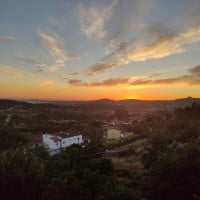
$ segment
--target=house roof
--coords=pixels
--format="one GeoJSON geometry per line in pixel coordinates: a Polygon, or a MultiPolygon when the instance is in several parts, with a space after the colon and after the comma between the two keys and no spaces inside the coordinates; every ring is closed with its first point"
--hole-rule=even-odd
{"type": "Polygon", "coordinates": [[[78,132],[74,133],[62,132],[58,132],[60,133],[55,133],[52,135],[56,135],[64,139],[64,138],[68,138],[76,136],[82,135],[82,134],[78,132]]]}
{"type": "Polygon", "coordinates": [[[57,142],[61,141],[61,138],[57,136],[50,136],[49,138],[55,142],[57,142]]]}
{"type": "Polygon", "coordinates": [[[37,144],[42,143],[42,135],[36,134],[38,135],[30,135],[29,138],[29,143],[33,144],[37,144]]]}

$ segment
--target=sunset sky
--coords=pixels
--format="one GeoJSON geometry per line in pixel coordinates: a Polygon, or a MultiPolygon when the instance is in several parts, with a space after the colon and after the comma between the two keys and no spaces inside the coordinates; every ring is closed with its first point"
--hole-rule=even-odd
{"type": "Polygon", "coordinates": [[[195,0],[0,0],[0,98],[58,99],[75,100],[85,100],[105,98],[116,99],[170,99],[183,98],[188,96],[200,97],[200,0],[195,0]]]}

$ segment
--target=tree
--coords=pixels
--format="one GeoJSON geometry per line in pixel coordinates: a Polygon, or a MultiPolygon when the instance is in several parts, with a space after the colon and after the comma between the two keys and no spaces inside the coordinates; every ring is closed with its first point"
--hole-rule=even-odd
{"type": "Polygon", "coordinates": [[[43,190],[44,182],[44,164],[40,161],[39,163],[35,156],[26,148],[18,147],[20,148],[6,150],[0,154],[0,186],[1,198],[5,200],[14,199],[23,199],[38,200],[41,196],[41,191],[43,190]]]}
{"type": "Polygon", "coordinates": [[[167,153],[159,156],[154,163],[151,168],[147,185],[148,197],[150,199],[184,199],[193,199],[194,196],[200,196],[200,155],[200,150],[199,146],[192,145],[188,147],[181,150],[178,154],[175,152],[171,154],[167,153]]]}
{"type": "Polygon", "coordinates": [[[27,135],[19,131],[13,129],[13,128],[6,127],[0,130],[0,146],[1,150],[7,149],[10,148],[14,148],[19,146],[26,145],[28,143],[28,139],[27,135]]]}

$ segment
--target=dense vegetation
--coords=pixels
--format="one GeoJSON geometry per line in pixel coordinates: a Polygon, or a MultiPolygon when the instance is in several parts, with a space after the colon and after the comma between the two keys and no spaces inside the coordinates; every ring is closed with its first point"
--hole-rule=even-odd
{"type": "Polygon", "coordinates": [[[0,155],[0,186],[1,198],[5,200],[8,199],[31,199],[35,200],[40,199],[59,199],[57,200],[66,199],[72,200],[79,199],[87,200],[92,199],[106,199],[127,200],[131,198],[131,192],[127,189],[119,188],[116,181],[112,164],[110,160],[98,157],[94,154],[89,153],[92,149],[83,149],[78,146],[74,146],[54,156],[49,156],[45,149],[40,148],[34,149],[29,149],[24,147],[20,147],[3,151],[0,155]]]}
{"type": "MultiPolygon", "coordinates": [[[[126,128],[136,132],[138,131],[138,135],[134,135],[128,138],[109,142],[102,145],[100,138],[102,137],[102,127],[100,122],[95,121],[91,121],[87,124],[81,123],[71,127],[79,130],[83,130],[93,137],[95,142],[88,145],[83,148],[75,145],[56,155],[50,156],[44,148],[29,148],[28,144],[27,129],[16,128],[15,123],[23,121],[23,119],[30,120],[30,118],[23,114],[19,116],[14,114],[8,123],[4,123],[7,116],[3,113],[0,114],[0,121],[2,125],[0,128],[0,187],[1,199],[9,199],[52,200],[77,200],[81,199],[86,200],[129,200],[134,199],[138,200],[142,199],[151,200],[200,199],[200,111],[200,105],[194,103],[192,106],[175,110],[174,113],[159,113],[147,116],[144,120],[137,124],[129,124],[126,128]],[[125,170],[121,171],[115,170],[112,161],[106,157],[105,150],[119,147],[127,147],[126,151],[132,150],[130,152],[122,155],[133,156],[142,163],[143,168],[142,172],[125,170]],[[130,182],[124,183],[119,181],[127,176],[130,182]],[[139,151],[135,149],[136,142],[141,139],[146,142],[136,144],[139,151]]],[[[119,115],[122,111],[117,111],[119,115]]]]}
{"type": "Polygon", "coordinates": [[[199,197],[200,195],[200,151],[200,129],[195,127],[187,122],[176,122],[176,124],[171,125],[164,130],[160,132],[154,133],[148,137],[149,142],[145,149],[140,156],[146,170],[145,174],[145,184],[143,185],[146,191],[147,199],[194,199],[195,196],[199,197]]]}
{"type": "Polygon", "coordinates": [[[189,106],[188,106],[184,108],[180,108],[175,110],[175,114],[178,119],[187,120],[200,120],[200,104],[198,104],[194,102],[191,107],[189,106]]]}

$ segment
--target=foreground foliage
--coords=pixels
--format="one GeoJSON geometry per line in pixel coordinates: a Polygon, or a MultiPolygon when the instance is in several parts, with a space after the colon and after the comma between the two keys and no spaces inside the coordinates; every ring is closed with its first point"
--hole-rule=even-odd
{"type": "Polygon", "coordinates": [[[131,199],[131,194],[130,190],[118,188],[114,173],[113,167],[111,161],[107,159],[98,157],[96,155],[88,154],[87,149],[85,150],[78,146],[74,146],[52,157],[50,157],[46,151],[42,148],[33,149],[33,150],[23,147],[6,150],[0,154],[0,190],[2,199],[26,199],[35,200],[40,199],[44,200],[49,199],[49,200],[58,199],[58,200],[67,199],[71,200],[80,199],[87,200],[92,199],[96,200],[105,199],[117,200],[124,199],[131,199]]]}
{"type": "MultiPolygon", "coordinates": [[[[104,157],[105,148],[111,148],[129,144],[129,142],[136,142],[137,138],[136,136],[106,143],[103,147],[101,143],[90,144],[84,148],[75,145],[51,157],[44,148],[40,148],[30,149],[27,145],[27,138],[24,134],[16,132],[11,128],[2,129],[0,132],[0,187],[1,199],[7,200],[14,199],[43,200],[119,200],[138,200],[142,199],[149,200],[180,200],[200,199],[200,121],[198,120],[199,112],[195,111],[199,109],[199,105],[194,104],[184,109],[175,110],[175,120],[173,117],[164,120],[161,118],[151,118],[148,122],[148,127],[152,128],[151,133],[145,135],[145,142],[142,147],[142,151],[135,152],[135,156],[141,161],[144,168],[143,174],[138,174],[137,171],[121,171],[117,174],[113,167],[112,161],[104,157]],[[120,185],[119,180],[120,176],[122,178],[127,177],[130,181],[125,185],[120,185]]],[[[100,125],[92,124],[97,127],[100,125]]]]}

